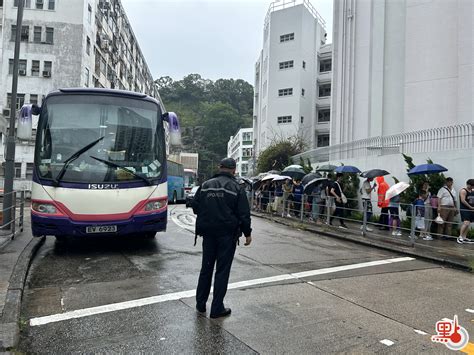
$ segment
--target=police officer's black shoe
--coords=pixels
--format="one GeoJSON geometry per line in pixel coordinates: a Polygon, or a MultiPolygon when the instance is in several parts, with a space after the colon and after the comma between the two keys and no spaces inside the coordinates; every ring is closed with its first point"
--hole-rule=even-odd
{"type": "Polygon", "coordinates": [[[229,308],[225,308],[223,312],[216,314],[210,314],[210,318],[218,318],[227,316],[231,314],[231,309],[229,308]]]}
{"type": "Polygon", "coordinates": [[[206,307],[205,305],[201,306],[203,305],[198,305],[198,303],[196,306],[196,310],[201,313],[205,313],[206,311],[206,307]]]}

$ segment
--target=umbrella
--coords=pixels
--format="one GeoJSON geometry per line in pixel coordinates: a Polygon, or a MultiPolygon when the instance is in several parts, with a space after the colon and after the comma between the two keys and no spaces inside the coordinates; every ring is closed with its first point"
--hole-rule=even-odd
{"type": "Polygon", "coordinates": [[[254,182],[250,179],[245,177],[238,177],[237,180],[240,183],[238,184],[242,183],[245,183],[249,185],[252,185],[253,183],[254,182]]]}
{"type": "Polygon", "coordinates": [[[329,180],[326,178],[317,178],[310,181],[305,185],[304,189],[304,193],[308,195],[312,193],[315,188],[320,184],[329,180]]]}
{"type": "Polygon", "coordinates": [[[271,170],[266,173],[267,174],[272,174],[276,175],[280,174],[280,171],[276,170],[271,170]]]}
{"type": "Polygon", "coordinates": [[[399,182],[389,188],[386,193],[385,198],[387,200],[391,199],[391,198],[400,194],[404,191],[410,186],[408,183],[404,182],[399,182]]]}
{"type": "Polygon", "coordinates": [[[448,169],[438,164],[420,164],[422,165],[418,165],[413,168],[409,170],[408,175],[429,174],[433,174],[447,171],[448,169]]]}
{"type": "Polygon", "coordinates": [[[335,169],[335,172],[338,173],[360,173],[361,171],[356,167],[354,166],[346,165],[344,166],[340,166],[335,169]]]}
{"type": "Polygon", "coordinates": [[[305,185],[312,180],[323,177],[318,173],[310,173],[306,175],[302,178],[302,184],[305,185]]]}
{"type": "Polygon", "coordinates": [[[261,181],[265,181],[272,180],[275,178],[279,177],[279,175],[274,174],[270,174],[265,176],[261,179],[261,181]]]}
{"type": "Polygon", "coordinates": [[[289,176],[294,179],[300,179],[306,174],[302,168],[298,165],[291,165],[287,167],[282,171],[282,173],[287,176],[289,176]]]}
{"type": "Polygon", "coordinates": [[[281,176],[276,177],[272,180],[275,181],[281,181],[289,179],[292,179],[290,178],[292,177],[283,175],[281,176]]]}
{"type": "Polygon", "coordinates": [[[387,171],[382,169],[371,169],[373,170],[368,170],[362,173],[361,176],[361,177],[368,178],[373,178],[371,179],[378,177],[387,175],[391,174],[387,171]]]}
{"type": "Polygon", "coordinates": [[[329,164],[325,165],[323,165],[315,170],[318,172],[320,171],[323,172],[333,172],[337,167],[337,166],[329,164]]]}

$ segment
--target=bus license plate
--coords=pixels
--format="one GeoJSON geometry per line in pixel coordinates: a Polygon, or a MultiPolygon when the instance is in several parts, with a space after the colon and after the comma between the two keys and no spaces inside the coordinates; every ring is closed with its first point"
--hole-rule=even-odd
{"type": "Polygon", "coordinates": [[[109,226],[87,226],[86,229],[86,233],[108,233],[117,232],[117,227],[116,225],[113,225],[109,226]]]}

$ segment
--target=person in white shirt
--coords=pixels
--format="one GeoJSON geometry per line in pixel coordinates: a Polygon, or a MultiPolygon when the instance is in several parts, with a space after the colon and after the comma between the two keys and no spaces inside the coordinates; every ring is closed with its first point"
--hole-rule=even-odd
{"type": "MultiPolygon", "coordinates": [[[[363,183],[361,189],[360,189],[362,201],[363,205],[366,206],[366,218],[367,222],[369,222],[371,218],[372,214],[372,205],[371,201],[372,193],[375,187],[375,185],[372,186],[371,182],[374,180],[371,178],[367,178],[363,183]]],[[[367,227],[366,230],[370,232],[370,231],[374,231],[371,228],[367,227]]],[[[363,229],[363,226],[361,226],[361,229],[363,229]]]]}
{"type": "Polygon", "coordinates": [[[445,235],[450,236],[453,222],[455,217],[458,213],[455,196],[456,196],[456,192],[453,187],[453,179],[449,176],[445,181],[445,185],[439,190],[437,194],[438,198],[438,215],[443,219],[444,223],[442,224],[438,224],[437,233],[441,235],[445,235]]]}

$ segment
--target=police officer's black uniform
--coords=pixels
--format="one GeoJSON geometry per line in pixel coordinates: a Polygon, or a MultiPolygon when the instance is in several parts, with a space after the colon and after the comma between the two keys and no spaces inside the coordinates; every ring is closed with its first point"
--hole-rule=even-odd
{"type": "MultiPolygon", "coordinates": [[[[250,210],[245,192],[231,173],[222,171],[204,183],[196,193],[192,205],[194,213],[197,214],[196,227],[196,235],[203,236],[203,252],[202,265],[196,295],[196,308],[201,312],[205,312],[206,306],[210,291],[214,267],[216,263],[216,270],[214,283],[213,298],[210,315],[213,318],[230,314],[230,309],[225,308],[223,302],[226,293],[230,271],[238,238],[242,233],[248,238],[251,234],[250,210]]],[[[220,164],[221,168],[235,169],[235,160],[227,158],[222,160],[220,164]]]]}

